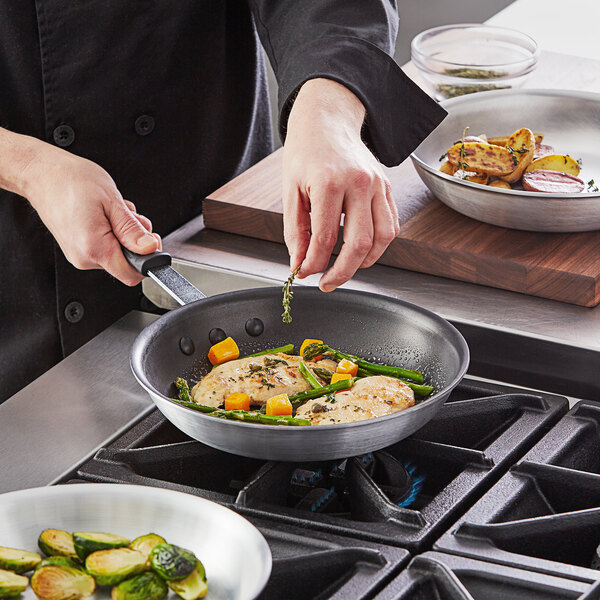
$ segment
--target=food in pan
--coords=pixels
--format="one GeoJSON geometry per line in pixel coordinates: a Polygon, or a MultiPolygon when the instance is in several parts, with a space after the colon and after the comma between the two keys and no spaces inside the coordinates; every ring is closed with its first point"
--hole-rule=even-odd
{"type": "MultiPolygon", "coordinates": [[[[180,397],[175,401],[187,407],[218,417],[254,423],[294,426],[323,425],[346,423],[379,417],[406,409],[415,404],[415,397],[427,397],[434,388],[423,383],[423,373],[414,370],[373,363],[333,348],[316,339],[306,339],[301,346],[299,355],[293,355],[293,345],[267,350],[239,359],[231,359],[216,366],[190,390],[186,380],[179,377],[174,381],[180,397]]],[[[212,347],[208,354],[215,355],[212,347]]]]}
{"type": "Polygon", "coordinates": [[[112,600],[161,600],[167,597],[169,588],[184,600],[196,600],[205,596],[208,589],[206,574],[203,564],[193,552],[168,543],[162,537],[152,533],[135,538],[132,542],[119,535],[96,532],[80,532],[73,534],[62,530],[46,529],[39,535],[38,544],[46,556],[43,560],[37,553],[0,546],[0,555],[8,569],[0,569],[0,598],[16,598],[28,587],[29,579],[19,574],[35,569],[31,577],[32,590],[40,600],[76,600],[91,596],[98,586],[112,586],[112,600]]]}
{"type": "MultiPolygon", "coordinates": [[[[579,178],[581,163],[568,155],[556,154],[553,147],[542,143],[544,136],[540,133],[533,133],[529,128],[520,128],[509,136],[488,137],[484,134],[477,136],[466,136],[466,128],[461,139],[454,143],[440,159],[442,163],[439,170],[448,175],[479,184],[502,189],[523,189],[529,191],[552,193],[576,193],[584,191],[585,187],[584,181],[579,178]]],[[[588,184],[588,191],[596,191],[591,180],[588,184]]]]}

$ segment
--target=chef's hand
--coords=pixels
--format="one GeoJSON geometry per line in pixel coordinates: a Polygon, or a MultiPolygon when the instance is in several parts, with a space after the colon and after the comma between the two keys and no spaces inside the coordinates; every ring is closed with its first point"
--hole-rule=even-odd
{"type": "Polygon", "coordinates": [[[123,255],[120,244],[137,253],[146,254],[161,248],[159,235],[152,233],[152,224],[145,216],[136,213],[134,204],[123,199],[115,183],[106,171],[94,163],[46,143],[28,138],[33,143],[28,160],[24,162],[18,178],[18,185],[14,185],[12,190],[26,197],[57,241],[68,260],[79,269],[103,269],[127,285],[136,285],[144,278],[127,263],[123,255]]]}
{"type": "Polygon", "coordinates": [[[338,235],[341,214],[344,213],[343,245],[333,265],[321,278],[319,284],[322,291],[329,292],[350,279],[358,269],[372,266],[399,232],[398,217],[389,182],[380,164],[362,141],[360,135],[365,113],[364,107],[358,98],[344,86],[328,79],[314,79],[305,83],[299,91],[289,117],[283,159],[284,236],[290,255],[290,265],[292,270],[302,263],[299,278],[326,270],[338,235]]]}

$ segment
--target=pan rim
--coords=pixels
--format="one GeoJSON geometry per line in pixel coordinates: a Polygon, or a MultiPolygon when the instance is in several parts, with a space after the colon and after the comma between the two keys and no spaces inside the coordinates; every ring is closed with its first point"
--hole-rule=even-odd
{"type": "MultiPolygon", "coordinates": [[[[235,427],[252,428],[258,431],[285,429],[289,431],[315,431],[340,430],[340,427],[356,429],[387,421],[405,414],[413,414],[428,407],[443,394],[448,395],[458,384],[467,372],[470,361],[470,352],[465,339],[455,326],[435,312],[404,300],[361,290],[340,289],[333,293],[354,297],[365,297],[388,303],[399,305],[414,311],[443,326],[454,338],[452,344],[461,358],[461,367],[456,375],[443,387],[424,400],[408,408],[391,414],[349,423],[308,426],[290,426],[259,424],[230,420],[226,421],[228,425],[235,427]]],[[[200,303],[207,304],[219,304],[225,296],[229,299],[251,296],[272,295],[277,288],[268,288],[255,288],[220,294],[203,299],[172,310],[165,314],[145,328],[135,339],[130,355],[130,366],[134,376],[140,385],[152,398],[157,397],[180,410],[195,414],[200,418],[215,421],[215,417],[184,406],[155,389],[145,377],[144,371],[140,366],[139,370],[144,377],[140,377],[135,359],[141,361],[141,349],[147,345],[147,338],[153,338],[152,333],[162,328],[163,324],[177,318],[175,314],[179,315],[192,310],[200,303]]],[[[301,286],[294,290],[297,301],[301,296],[323,292],[314,286],[301,286]]]]}

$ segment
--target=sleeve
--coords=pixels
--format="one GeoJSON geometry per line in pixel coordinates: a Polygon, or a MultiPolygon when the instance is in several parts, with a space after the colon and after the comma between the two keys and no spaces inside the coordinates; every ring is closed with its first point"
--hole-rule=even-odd
{"type": "Polygon", "coordinates": [[[447,112],[407,77],[391,57],[394,49],[398,21],[394,0],[248,0],[260,38],[275,72],[279,85],[279,110],[280,136],[285,139],[287,119],[297,92],[307,80],[319,77],[335,80],[350,89],[362,102],[366,109],[366,117],[362,138],[381,162],[389,167],[401,163],[443,119],[447,112]]]}

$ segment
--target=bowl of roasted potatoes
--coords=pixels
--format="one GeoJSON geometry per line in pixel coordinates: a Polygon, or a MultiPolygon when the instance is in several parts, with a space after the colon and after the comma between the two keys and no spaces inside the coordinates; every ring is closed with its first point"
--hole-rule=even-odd
{"type": "Polygon", "coordinates": [[[558,90],[500,90],[477,93],[441,102],[449,114],[443,122],[416,150],[411,157],[418,174],[434,196],[453,209],[476,220],[504,227],[532,231],[561,232],[591,231],[600,229],[600,94],[558,90]]]}

